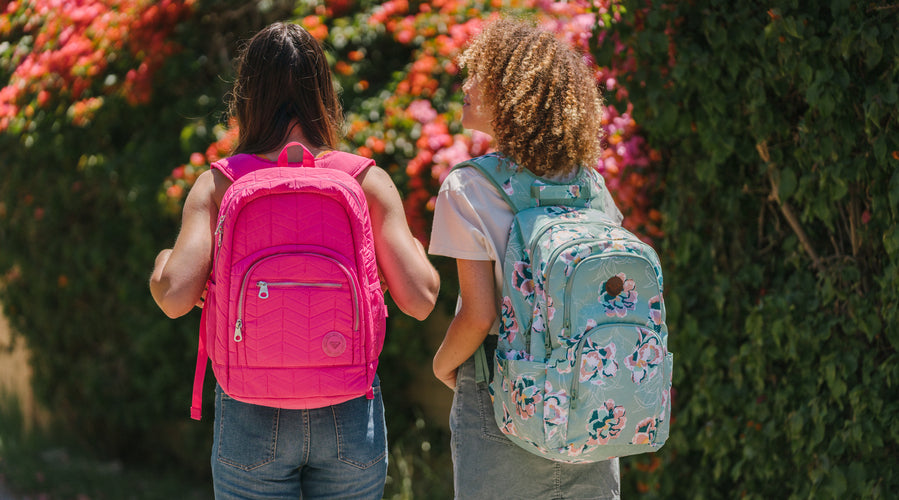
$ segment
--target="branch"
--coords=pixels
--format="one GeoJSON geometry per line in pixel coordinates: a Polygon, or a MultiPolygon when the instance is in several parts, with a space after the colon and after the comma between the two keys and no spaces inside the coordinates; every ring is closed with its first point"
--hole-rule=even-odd
{"type": "Polygon", "coordinates": [[[790,205],[786,202],[780,199],[778,194],[779,188],[777,181],[774,176],[773,164],[770,163],[770,156],[768,150],[766,141],[763,141],[755,146],[762,159],[768,166],[768,175],[771,186],[771,191],[768,199],[777,202],[785,219],[799,239],[806,252],[812,260],[813,266],[816,270],[822,270],[822,261],[813,248],[807,235],[801,226],[790,205]]]}
{"type": "Polygon", "coordinates": [[[872,6],[867,9],[867,12],[870,13],[874,11],[885,10],[895,9],[899,9],[899,4],[891,4],[893,5],[876,6],[872,6]]]}
{"type": "Polygon", "coordinates": [[[852,250],[852,255],[854,258],[858,258],[861,245],[859,240],[858,229],[860,227],[861,219],[860,209],[858,205],[858,200],[855,196],[851,196],[849,203],[849,209],[850,239],[852,250]]]}

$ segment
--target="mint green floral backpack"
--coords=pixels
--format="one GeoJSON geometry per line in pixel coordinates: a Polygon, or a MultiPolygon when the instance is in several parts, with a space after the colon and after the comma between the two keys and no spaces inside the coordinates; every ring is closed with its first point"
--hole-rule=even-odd
{"type": "Polygon", "coordinates": [[[658,256],[653,249],[606,215],[608,195],[602,177],[592,169],[582,169],[572,184],[558,184],[537,177],[496,153],[457,165],[474,167],[493,182],[516,214],[503,264],[504,278],[500,331],[493,360],[495,374],[490,385],[497,424],[509,439],[526,450],[552,460],[574,463],[592,462],[658,450],[668,438],[671,404],[672,354],[668,352],[662,274],[658,256]]]}

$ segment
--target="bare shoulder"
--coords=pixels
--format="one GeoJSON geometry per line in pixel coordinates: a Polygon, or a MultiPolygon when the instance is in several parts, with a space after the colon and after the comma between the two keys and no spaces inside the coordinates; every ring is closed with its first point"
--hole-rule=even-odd
{"type": "Polygon", "coordinates": [[[387,185],[385,184],[393,185],[393,182],[389,174],[382,168],[376,165],[371,165],[360,173],[357,178],[364,189],[366,185],[376,186],[374,185],[387,185]]]}
{"type": "Polygon", "coordinates": [[[188,195],[188,200],[202,205],[213,204],[217,209],[220,205],[223,197],[228,188],[233,183],[224,174],[216,169],[211,169],[200,174],[191,189],[188,195]]]}
{"type": "Polygon", "coordinates": [[[375,165],[373,165],[362,172],[357,178],[363,189],[367,198],[377,200],[384,202],[399,196],[397,188],[388,172],[375,165]]]}

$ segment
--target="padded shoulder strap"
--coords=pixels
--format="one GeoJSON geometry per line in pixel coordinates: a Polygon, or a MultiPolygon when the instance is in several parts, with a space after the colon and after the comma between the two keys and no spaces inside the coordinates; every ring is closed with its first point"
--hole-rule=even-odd
{"type": "Polygon", "coordinates": [[[462,162],[454,166],[453,169],[468,167],[474,167],[485,177],[490,180],[507,203],[515,213],[531,206],[529,199],[524,199],[520,196],[515,194],[525,192],[524,186],[513,185],[512,182],[515,177],[516,164],[496,153],[491,153],[462,162]]]}
{"type": "Polygon", "coordinates": [[[227,178],[233,182],[247,173],[266,166],[271,166],[260,160],[253,155],[247,154],[240,154],[222,159],[211,164],[211,168],[216,169],[223,173],[227,178]]]}
{"type": "Polygon", "coordinates": [[[576,207],[587,207],[592,206],[602,209],[604,185],[598,173],[591,169],[581,168],[576,178],[571,183],[558,183],[538,177],[528,170],[517,166],[514,162],[497,153],[492,153],[457,164],[454,168],[475,167],[493,183],[515,213],[525,209],[540,206],[562,205],[576,207]]]}
{"type": "Polygon", "coordinates": [[[343,171],[354,178],[367,168],[375,164],[375,161],[369,158],[341,151],[333,151],[319,157],[316,161],[316,166],[320,168],[329,168],[343,171]]]}
{"type": "MultiPolygon", "coordinates": [[[[220,171],[233,182],[247,173],[260,169],[275,167],[276,163],[267,161],[250,154],[238,154],[213,163],[211,167],[220,171]]],[[[359,174],[368,167],[375,164],[374,160],[349,153],[334,150],[315,160],[315,168],[330,168],[343,171],[355,178],[359,174]]]]}

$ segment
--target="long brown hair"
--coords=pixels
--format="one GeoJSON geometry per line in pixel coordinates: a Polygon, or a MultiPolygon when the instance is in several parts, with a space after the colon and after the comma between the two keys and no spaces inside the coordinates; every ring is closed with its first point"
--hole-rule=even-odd
{"type": "Polygon", "coordinates": [[[275,23],[265,28],[252,37],[238,58],[236,79],[230,94],[229,113],[237,120],[239,134],[234,153],[258,154],[274,151],[286,141],[294,121],[298,123],[304,135],[315,147],[337,149],[342,120],[342,110],[332,80],[330,69],[323,50],[318,41],[299,25],[287,23],[275,23]]]}

